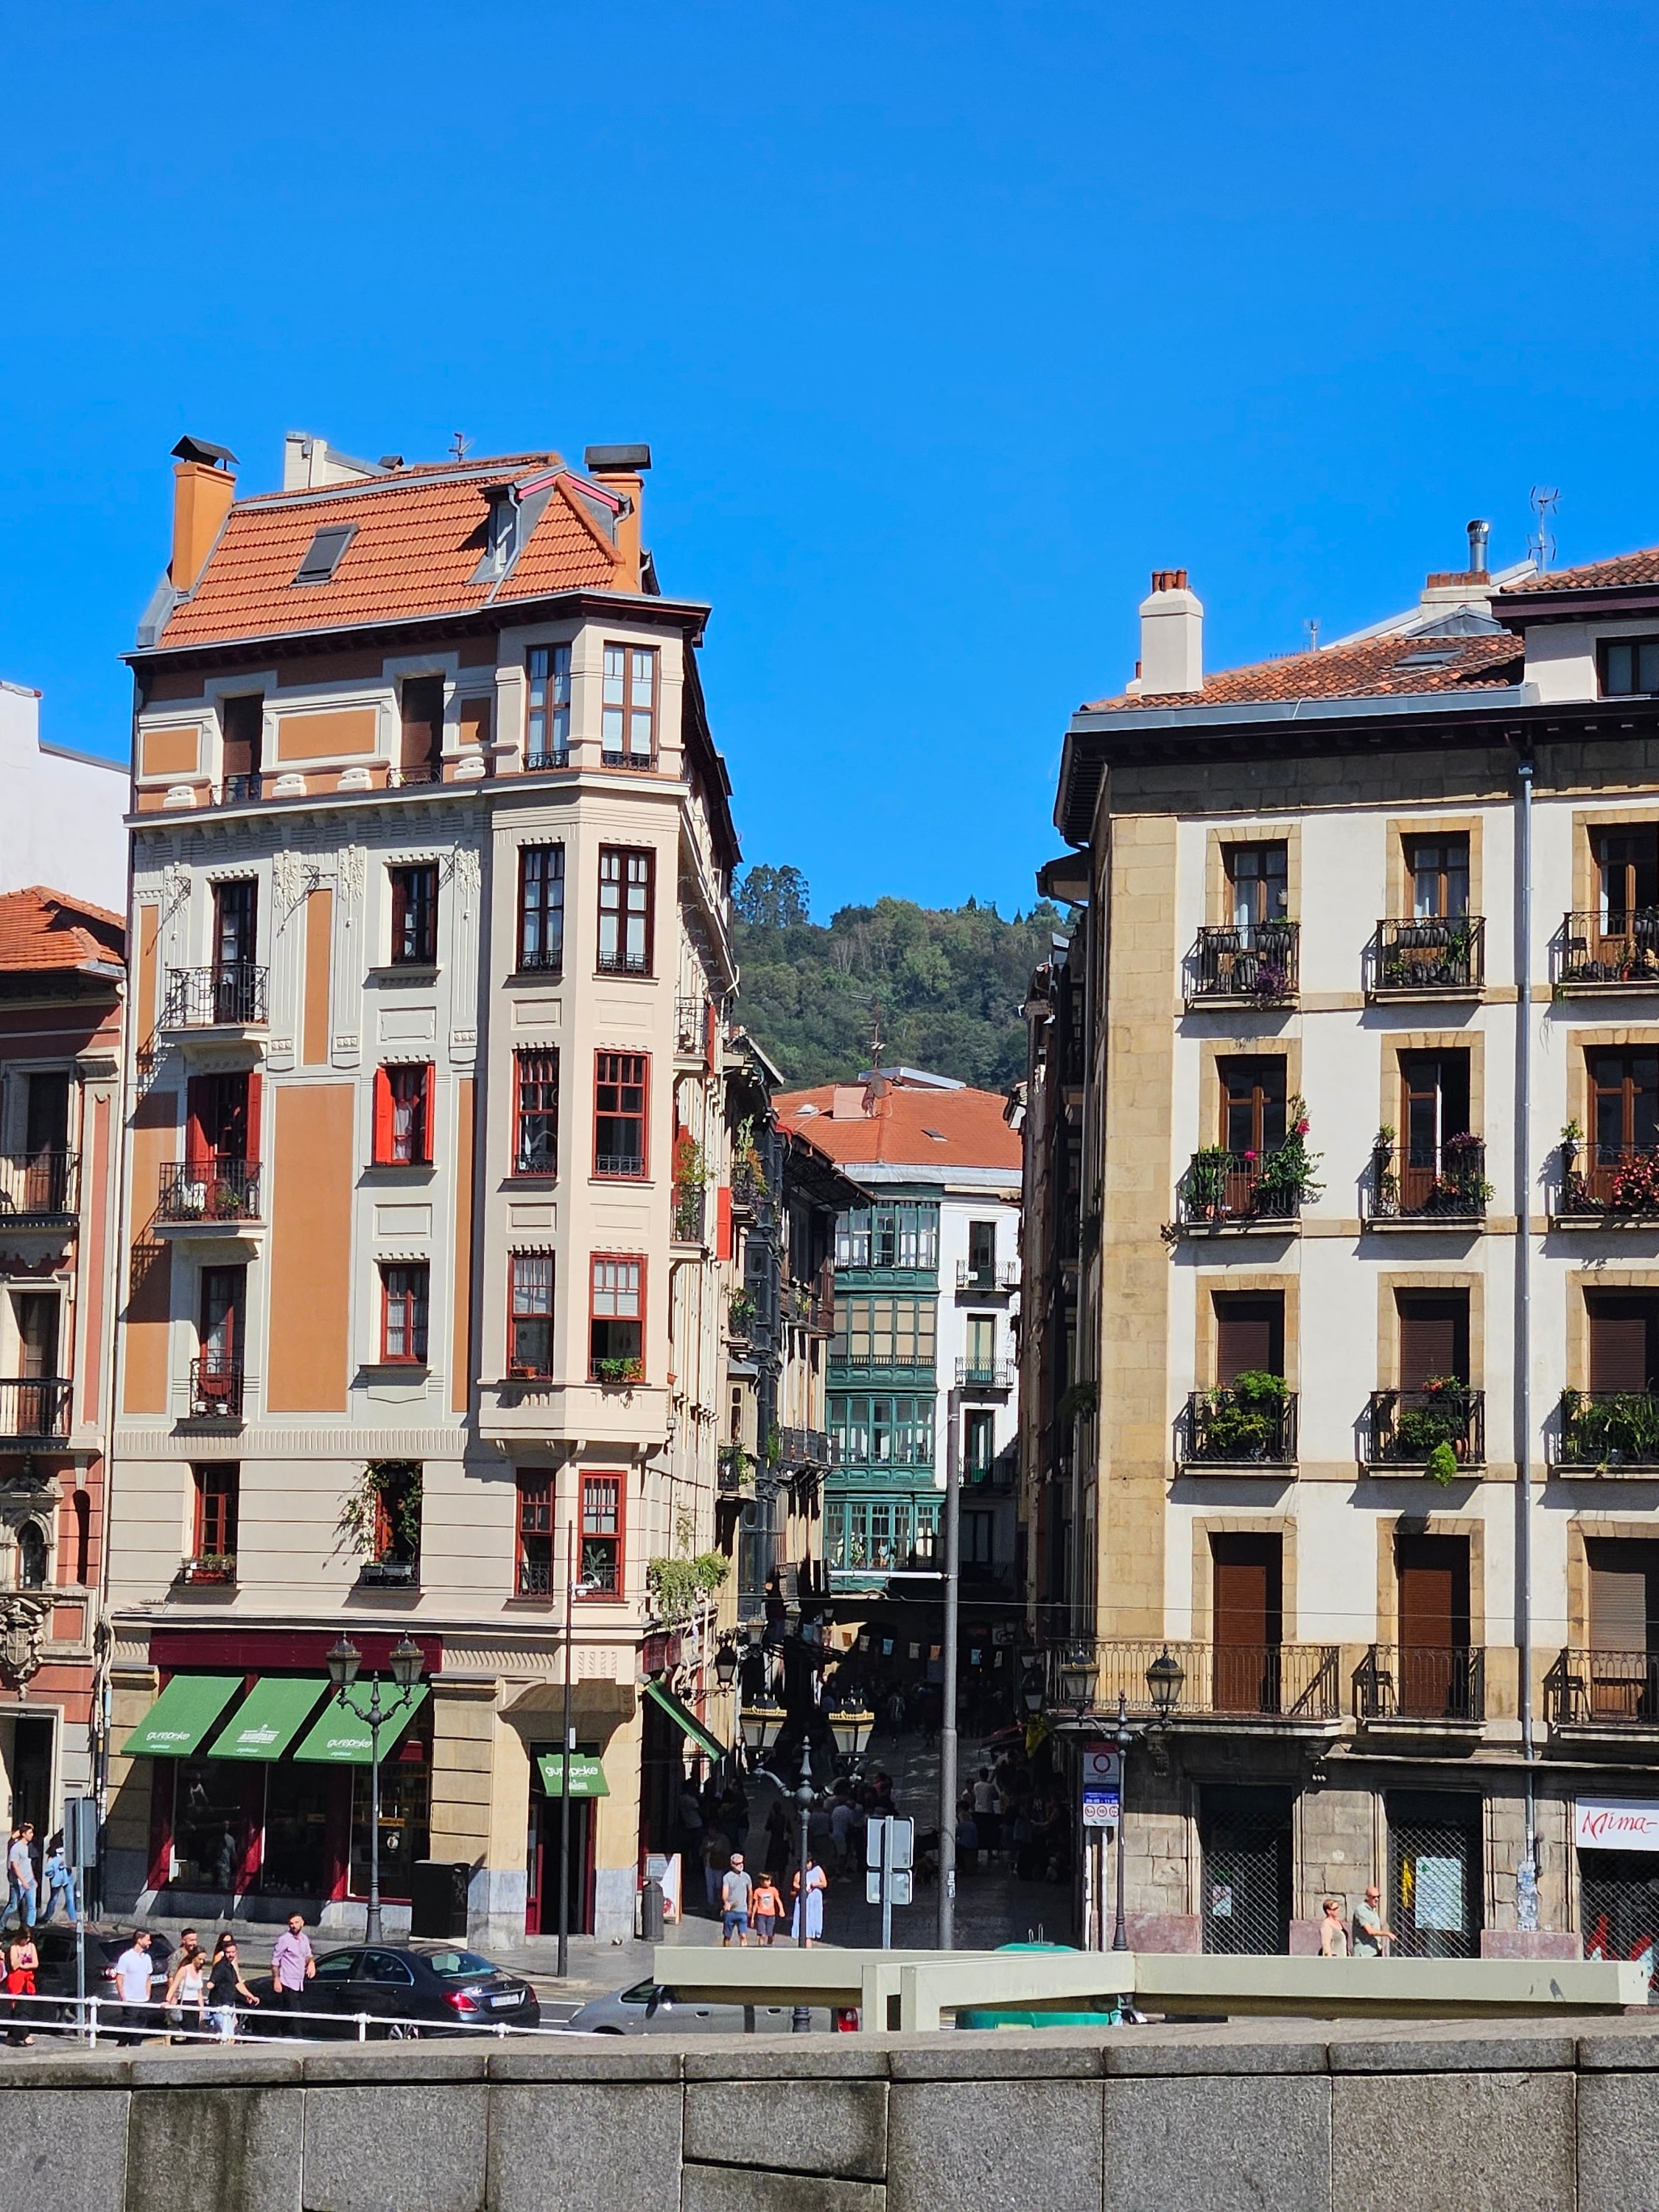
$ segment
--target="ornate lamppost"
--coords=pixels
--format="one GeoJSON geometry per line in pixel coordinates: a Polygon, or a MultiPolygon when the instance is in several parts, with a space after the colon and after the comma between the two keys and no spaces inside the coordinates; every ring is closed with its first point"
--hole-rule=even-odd
{"type": "Polygon", "coordinates": [[[424,1667],[421,1647],[406,1632],[389,1655],[389,1670],[398,1695],[384,1705],[381,1698],[381,1674],[377,1668],[371,1676],[368,1711],[349,1695],[361,1671],[362,1655],[343,1633],[326,1656],[329,1675],[341,1705],[368,1726],[370,1734],[371,1768],[369,1840],[370,1879],[366,1932],[367,1942],[378,1944],[382,1939],[380,1879],[381,1731],[412,1704],[414,1692],[424,1667]]]}

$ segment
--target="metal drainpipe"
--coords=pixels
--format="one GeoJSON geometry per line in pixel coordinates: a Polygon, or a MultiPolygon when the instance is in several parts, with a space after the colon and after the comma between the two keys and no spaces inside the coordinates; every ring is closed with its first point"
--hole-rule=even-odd
{"type": "Polygon", "coordinates": [[[1531,1042],[1530,1029],[1531,848],[1534,762],[1523,752],[1517,761],[1515,951],[1516,988],[1516,1092],[1514,1129],[1515,1211],[1514,1414],[1516,1472],[1516,1640],[1525,1797],[1525,1861],[1536,1885],[1537,1859],[1533,1686],[1530,1316],[1531,1234],[1530,1230],[1531,1042]]]}
{"type": "Polygon", "coordinates": [[[958,1771],[957,1716],[960,1595],[960,1473],[958,1440],[960,1390],[953,1389],[947,1393],[946,1480],[944,1535],[945,1565],[937,1919],[937,1946],[942,1952],[954,1949],[954,1911],[956,1894],[956,1805],[958,1771]]]}

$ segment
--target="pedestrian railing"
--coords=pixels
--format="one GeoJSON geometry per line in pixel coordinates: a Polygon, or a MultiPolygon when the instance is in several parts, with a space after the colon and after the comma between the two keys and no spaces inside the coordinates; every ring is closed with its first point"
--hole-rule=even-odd
{"type": "Polygon", "coordinates": [[[526,2026],[502,2018],[467,2019],[458,2012],[453,2022],[422,2017],[275,2006],[193,2007],[155,1998],[131,2005],[111,1996],[0,1996],[0,2024],[10,2038],[40,2028],[75,2036],[92,2046],[164,2038],[170,2041],[219,2043],[401,2039],[484,2036],[495,2039],[564,2036],[571,2031],[562,2026],[526,2026]],[[319,2023],[326,2033],[295,2035],[295,2022],[319,2023]]]}

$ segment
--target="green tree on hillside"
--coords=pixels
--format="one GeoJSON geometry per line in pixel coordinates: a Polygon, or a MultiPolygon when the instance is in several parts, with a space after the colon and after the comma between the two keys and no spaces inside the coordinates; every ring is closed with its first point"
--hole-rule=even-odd
{"type": "Polygon", "coordinates": [[[757,866],[748,871],[736,894],[736,942],[742,973],[738,1016],[796,1086],[849,1078],[868,1066],[878,1009],[884,1063],[917,1065],[984,1089],[1004,1090],[1025,1071],[1025,1033],[1021,1011],[1031,971],[1047,957],[1062,916],[1046,902],[1009,921],[972,899],[957,909],[928,909],[895,897],[838,910],[826,927],[811,921],[808,885],[799,869],[757,866]]]}

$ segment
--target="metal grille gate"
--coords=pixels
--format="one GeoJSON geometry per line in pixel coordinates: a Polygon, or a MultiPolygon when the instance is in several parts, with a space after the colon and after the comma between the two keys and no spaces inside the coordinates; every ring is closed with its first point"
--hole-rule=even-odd
{"type": "Polygon", "coordinates": [[[1288,1790],[1205,1784],[1200,1797],[1203,1944],[1206,1954],[1283,1955],[1289,1948],[1292,1867],[1291,1795],[1288,1790]]]}
{"type": "Polygon", "coordinates": [[[1645,1966],[1649,1977],[1649,2002],[1659,2002],[1659,1860],[1650,1854],[1583,1850],[1579,1856],[1581,1923],[1585,1955],[1614,1960],[1638,1960],[1645,1966]]]}
{"type": "Polygon", "coordinates": [[[1482,1913],[1481,1810],[1480,1799],[1390,1792],[1387,1797],[1391,1919],[1397,1955],[1414,1957],[1474,1957],[1479,1954],[1482,1913]]]}

